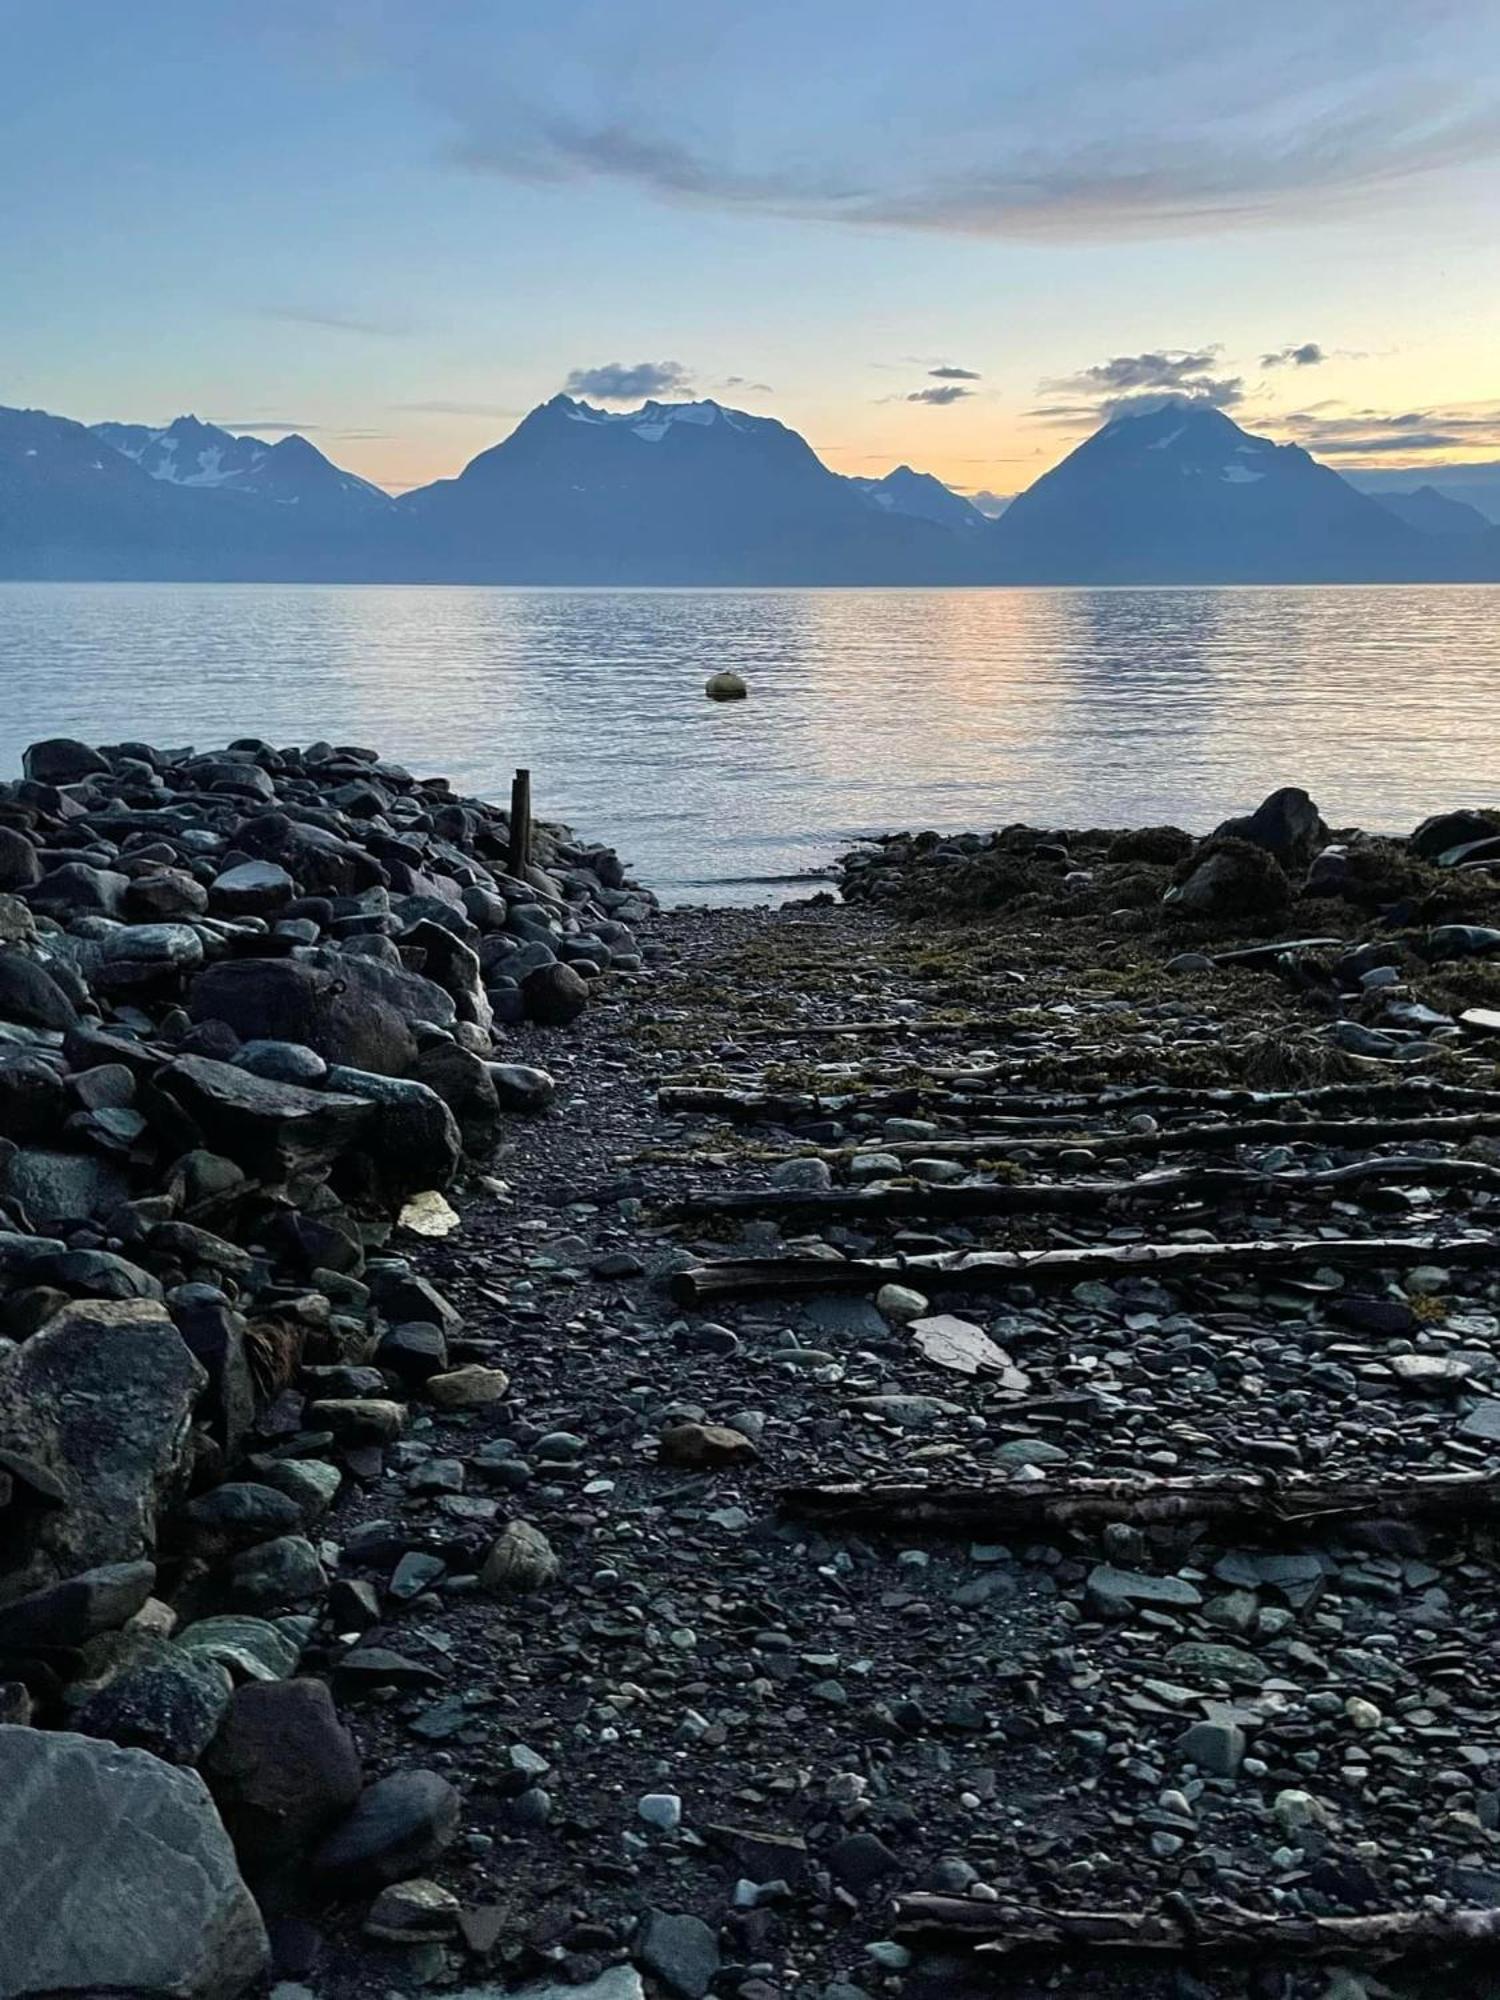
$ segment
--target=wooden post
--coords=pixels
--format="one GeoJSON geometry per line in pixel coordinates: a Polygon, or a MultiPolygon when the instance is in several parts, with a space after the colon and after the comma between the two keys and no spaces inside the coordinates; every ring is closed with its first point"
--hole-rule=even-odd
{"type": "Polygon", "coordinates": [[[524,881],[530,860],[531,822],[530,771],[521,767],[516,770],[512,783],[508,872],[513,877],[524,881]]]}

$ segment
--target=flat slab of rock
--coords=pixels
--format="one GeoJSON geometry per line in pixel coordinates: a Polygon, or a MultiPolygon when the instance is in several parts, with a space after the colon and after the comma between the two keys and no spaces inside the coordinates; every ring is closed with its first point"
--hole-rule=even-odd
{"type": "Polygon", "coordinates": [[[64,1504],[47,1510],[28,1566],[6,1577],[7,1590],[17,1596],[86,1570],[139,1560],[155,1551],[157,1514],[186,1474],[193,1408],[208,1379],[161,1304],[151,1300],[80,1300],[63,1308],[0,1366],[0,1435],[59,1478],[68,1496],[64,1504]]]}
{"type": "Polygon", "coordinates": [[[0,1880],[0,1991],[10,2000],[46,1995],[146,1994],[166,2000],[230,2000],[264,1972],[269,1954],[265,1930],[207,1790],[195,1773],[170,1767],[146,1753],[73,1734],[0,1725],[0,1850],[7,1858],[0,1880]]]}
{"type": "Polygon", "coordinates": [[[1029,1385],[1029,1378],[1015,1366],[1008,1354],[991,1340],[981,1328],[950,1313],[911,1320],[909,1330],[922,1354],[934,1364],[962,1375],[976,1376],[982,1373],[997,1378],[1001,1387],[1023,1393],[1029,1385]]]}
{"type": "Polygon", "coordinates": [[[289,1172],[325,1164],[353,1145],[371,1117],[371,1106],[363,1099],[268,1080],[224,1062],[192,1055],[177,1057],[160,1075],[158,1085],[198,1127],[207,1145],[253,1171],[289,1172]]]}

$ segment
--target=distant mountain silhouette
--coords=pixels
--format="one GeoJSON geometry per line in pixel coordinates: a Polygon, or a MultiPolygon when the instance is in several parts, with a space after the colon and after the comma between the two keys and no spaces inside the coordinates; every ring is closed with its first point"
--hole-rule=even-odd
{"type": "Polygon", "coordinates": [[[1493,524],[1478,508],[1446,495],[1429,483],[1407,492],[1392,491],[1376,494],[1379,504],[1410,526],[1428,535],[1469,537],[1487,535],[1493,524]]]}
{"type": "Polygon", "coordinates": [[[1091,583],[1365,581],[1448,575],[1448,545],[1418,532],[1294,445],[1281,445],[1245,432],[1221,411],[1202,405],[1170,403],[1145,413],[1124,415],[1107,424],[1016,499],[994,527],[1001,574],[1013,580],[1091,583]]]}
{"type": "Polygon", "coordinates": [[[649,403],[623,414],[557,395],[459,473],[396,499],[340,468],[297,434],[271,444],[184,416],[161,428],[119,423],[86,426],[42,412],[0,409],[0,577],[769,585],[1378,581],[1500,577],[1500,532],[1438,492],[1370,498],[1299,449],[1247,434],[1219,410],[1172,404],[1111,421],[992,520],[931,476],[901,465],[881,480],[844,478],[823,465],[803,438],[780,422],[707,402],[649,403]]]}
{"type": "Polygon", "coordinates": [[[399,504],[408,532],[407,549],[426,575],[535,582],[807,584],[947,581],[964,575],[963,553],[952,534],[930,521],[888,514],[819,460],[803,438],[776,420],[725,409],[715,402],[647,403],[634,412],[613,415],[561,394],[535,410],[502,443],[477,456],[458,477],[408,493],[399,504]]]}
{"type": "Polygon", "coordinates": [[[966,531],[983,528],[987,525],[987,517],[969,501],[930,474],[920,473],[903,464],[881,478],[853,477],[848,481],[882,511],[922,519],[966,531]]]}

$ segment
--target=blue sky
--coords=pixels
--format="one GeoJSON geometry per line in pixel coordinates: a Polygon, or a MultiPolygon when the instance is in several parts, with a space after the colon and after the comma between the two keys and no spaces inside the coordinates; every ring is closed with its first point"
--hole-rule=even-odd
{"type": "Polygon", "coordinates": [[[1500,458],[1500,9],[1490,0],[1262,0],[1260,5],[961,2],[918,9],[897,0],[707,0],[427,0],[246,0],[0,0],[0,63],[10,83],[0,142],[0,398],[81,417],[163,421],[184,408],[230,426],[298,427],[344,464],[395,487],[452,471],[567,381],[619,363],[626,377],[783,416],[842,471],[878,471],[904,459],[969,489],[1013,491],[1054,460],[1125,395],[1185,389],[1346,466],[1500,458]]]}

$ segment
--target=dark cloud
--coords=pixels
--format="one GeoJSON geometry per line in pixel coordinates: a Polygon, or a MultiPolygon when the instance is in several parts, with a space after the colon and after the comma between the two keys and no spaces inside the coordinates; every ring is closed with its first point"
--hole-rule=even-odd
{"type": "Polygon", "coordinates": [[[766,382],[751,379],[738,375],[732,375],[724,379],[722,387],[727,390],[746,389],[755,393],[770,394],[774,393],[773,385],[766,382]]]}
{"type": "Polygon", "coordinates": [[[1393,412],[1366,409],[1341,412],[1329,404],[1291,413],[1277,419],[1276,427],[1321,459],[1355,462],[1401,457],[1416,458],[1436,452],[1500,450],[1500,402],[1393,412]]]}
{"type": "Polygon", "coordinates": [[[690,372],[675,361],[628,363],[616,362],[570,371],[564,387],[569,394],[595,397],[605,402],[628,402],[687,390],[690,385],[690,372]]]}
{"type": "Polygon", "coordinates": [[[1261,358],[1262,367],[1268,369],[1284,366],[1301,367],[1315,366],[1323,362],[1328,356],[1317,342],[1307,342],[1263,354],[1261,358]]]}
{"type": "Polygon", "coordinates": [[[942,386],[917,390],[909,393],[903,398],[906,402],[932,406],[946,406],[973,395],[973,390],[956,383],[946,383],[942,386]]]}
{"type": "Polygon", "coordinates": [[[237,434],[280,433],[310,433],[320,431],[326,427],[316,423],[262,419],[254,420],[215,420],[218,428],[237,434]]]}
{"type": "Polygon", "coordinates": [[[1222,351],[1217,345],[1153,350],[1133,355],[1117,355],[1069,376],[1045,379],[1039,389],[1051,399],[1030,413],[1050,424],[1071,427],[1155,409],[1170,401],[1226,409],[1243,401],[1243,377],[1210,374],[1222,351]]]}
{"type": "Polygon", "coordinates": [[[980,371],[949,365],[931,367],[928,372],[931,377],[941,380],[960,381],[977,381],[982,379],[980,371]]]}

